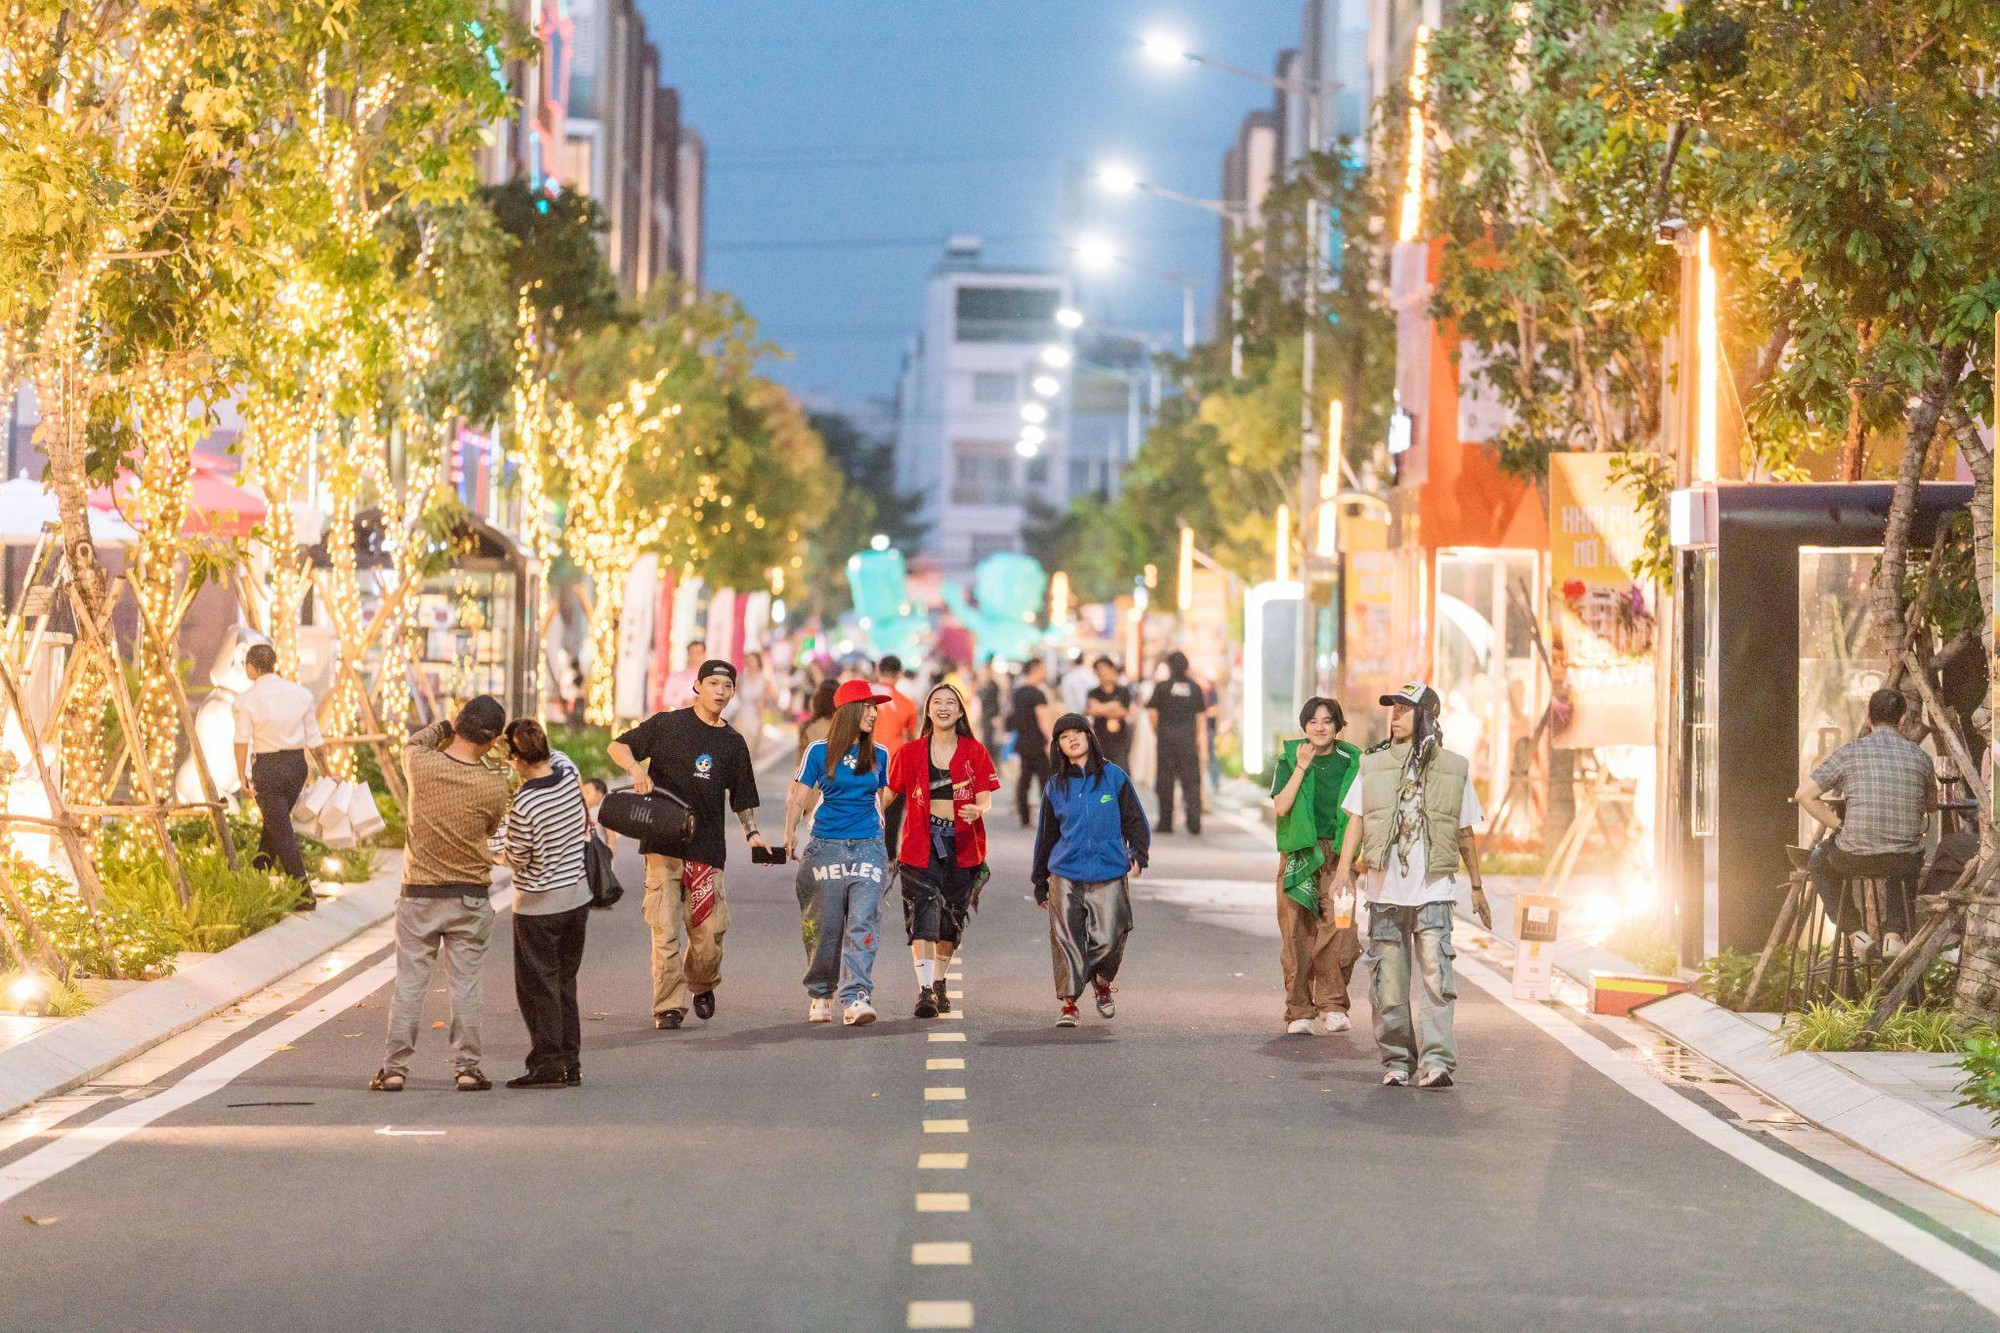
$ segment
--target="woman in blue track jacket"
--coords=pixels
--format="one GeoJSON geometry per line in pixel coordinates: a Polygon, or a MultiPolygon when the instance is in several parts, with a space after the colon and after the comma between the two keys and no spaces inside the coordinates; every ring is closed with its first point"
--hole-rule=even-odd
{"type": "Polygon", "coordinates": [[[1114,1017],[1113,984],[1133,920],[1126,880],[1141,874],[1148,861],[1150,830],[1146,815],[1126,772],[1104,759],[1087,718],[1070,712],[1056,722],[1051,746],[1049,779],[1042,804],[1034,857],[1033,882],[1036,900],[1048,910],[1056,989],[1061,1006],[1058,1026],[1078,1025],[1078,998],[1089,983],[1102,1018],[1114,1017]]]}

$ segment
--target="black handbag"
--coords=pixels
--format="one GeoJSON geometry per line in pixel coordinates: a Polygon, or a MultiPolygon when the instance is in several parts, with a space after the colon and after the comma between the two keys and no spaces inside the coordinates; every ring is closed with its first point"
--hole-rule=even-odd
{"type": "Polygon", "coordinates": [[[601,826],[616,833],[638,839],[645,850],[676,857],[684,857],[694,836],[695,816],[691,807],[675,794],[656,787],[652,792],[643,795],[630,791],[613,792],[607,795],[598,808],[597,819],[601,826]]]}
{"type": "Polygon", "coordinates": [[[615,873],[612,852],[604,840],[592,833],[587,837],[585,861],[586,876],[591,895],[591,908],[608,910],[624,897],[625,889],[615,873]]]}

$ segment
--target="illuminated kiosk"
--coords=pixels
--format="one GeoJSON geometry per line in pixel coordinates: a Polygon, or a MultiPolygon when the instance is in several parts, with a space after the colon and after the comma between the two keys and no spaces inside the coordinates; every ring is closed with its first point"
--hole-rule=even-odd
{"type": "MultiPolygon", "coordinates": [[[[1664,782],[1670,795],[1661,836],[1665,881],[1673,893],[1682,962],[1694,964],[1726,947],[1754,953],[1763,947],[1785,896],[1789,846],[1800,842],[1802,814],[1789,801],[1804,774],[1864,725],[1867,696],[1882,684],[1889,665],[1867,605],[1894,487],[1889,484],[1765,484],[1724,482],[1672,493],[1670,504],[1676,611],[1670,730],[1664,782]]],[[[1923,484],[1909,541],[1913,563],[1923,560],[1941,523],[1965,509],[1972,492],[1966,484],[1923,484]]]]}
{"type": "MultiPolygon", "coordinates": [[[[481,693],[501,699],[511,717],[538,715],[535,613],[540,601],[541,566],[504,531],[467,515],[444,531],[417,594],[413,630],[418,638],[411,683],[418,716],[426,721],[453,715],[458,705],[481,693]]],[[[364,618],[374,616],[385,590],[393,586],[392,556],[384,549],[380,512],[369,508],[354,519],[364,618]]],[[[380,635],[370,648],[365,672],[370,675],[380,666],[380,635]]],[[[310,549],[314,566],[327,567],[325,542],[310,549]]]]}
{"type": "Polygon", "coordinates": [[[1277,754],[1280,737],[1297,734],[1296,717],[1301,704],[1297,676],[1300,606],[1306,589],[1296,580],[1258,583],[1245,591],[1244,610],[1242,763],[1245,774],[1261,774],[1277,754]]]}

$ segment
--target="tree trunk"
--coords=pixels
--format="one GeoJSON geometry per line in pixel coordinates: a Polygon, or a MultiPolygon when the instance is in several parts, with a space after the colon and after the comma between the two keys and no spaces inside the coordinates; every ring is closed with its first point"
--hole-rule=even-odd
{"type": "Polygon", "coordinates": [[[1857,351],[1855,371],[1848,388],[1849,414],[1847,429],[1839,458],[1838,479],[1849,483],[1861,480],[1865,459],[1865,399],[1861,386],[1864,381],[1866,365],[1873,348],[1872,323],[1866,319],[1857,322],[1857,351]]]}
{"type": "Polygon", "coordinates": [[[1975,483],[1970,510],[1974,547],[1974,569],[1982,607],[1981,639],[1990,658],[1994,646],[1992,634],[1994,611],[1993,557],[1994,513],[1993,495],[1994,471],[1993,453],[1982,438],[1976,424],[1962,405],[1955,402],[1948,408],[1946,419],[1975,483]]]}
{"type": "Polygon", "coordinates": [[[1908,410],[1903,457],[1885,529],[1882,560],[1871,595],[1872,611],[1884,647],[1893,654],[1900,654],[1906,631],[1901,591],[1908,562],[1908,547],[1918,493],[1932,438],[1956,388],[1967,357],[1966,347],[1956,346],[1943,352],[1939,368],[1925,383],[1908,410]]]}

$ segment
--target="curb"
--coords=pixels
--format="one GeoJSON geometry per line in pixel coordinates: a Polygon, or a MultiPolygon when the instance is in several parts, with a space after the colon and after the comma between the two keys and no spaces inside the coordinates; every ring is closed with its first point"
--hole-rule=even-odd
{"type": "Polygon", "coordinates": [[[2000,1146],[1922,1107],[1911,1104],[1866,1083],[1832,1061],[1812,1052],[1783,1052],[1775,1047],[1770,1030],[1693,994],[1684,992],[1635,1008],[1632,1017],[1692,1051],[1826,1131],[1925,1182],[1994,1213],[2000,1213],[2000,1146]]]}
{"type": "Polygon", "coordinates": [[[400,890],[401,850],[386,852],[383,867],[367,882],[344,886],[309,915],[295,915],[165,978],[137,986],[76,1017],[51,1025],[0,1051],[0,1118],[34,1102],[72,1090],[262,990],[391,916],[400,890]]]}

